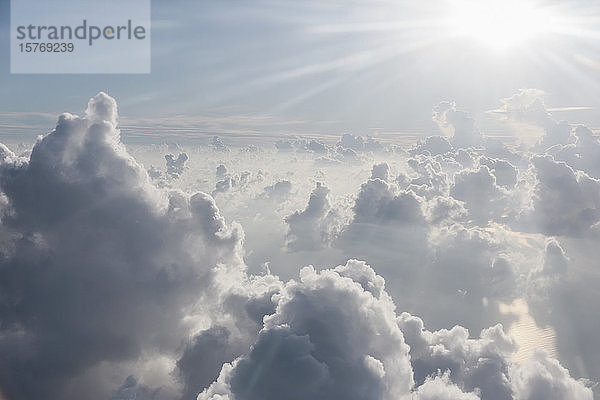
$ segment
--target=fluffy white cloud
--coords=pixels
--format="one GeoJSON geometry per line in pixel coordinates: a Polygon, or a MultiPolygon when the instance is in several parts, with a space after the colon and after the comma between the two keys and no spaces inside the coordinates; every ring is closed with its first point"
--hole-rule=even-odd
{"type": "Polygon", "coordinates": [[[275,297],[277,304],[275,312],[264,319],[264,326],[248,353],[224,365],[217,380],[198,396],[199,400],[226,400],[278,399],[284,396],[291,399],[402,399],[421,400],[436,399],[447,400],[503,399],[510,400],[535,399],[550,387],[558,389],[552,398],[563,399],[591,399],[591,390],[582,383],[573,379],[557,361],[537,353],[522,366],[511,363],[511,356],[516,350],[515,342],[504,333],[501,324],[483,330],[479,338],[470,338],[468,330],[460,326],[433,332],[425,330],[422,320],[407,313],[397,316],[394,304],[385,290],[384,280],[362,261],[350,260],[343,266],[318,272],[312,267],[302,268],[299,281],[290,280],[275,297]]]}
{"type": "Polygon", "coordinates": [[[594,265],[599,256],[597,248],[597,237],[592,235],[585,238],[550,238],[546,240],[545,250],[537,265],[528,278],[527,300],[533,317],[542,325],[551,325],[556,332],[557,347],[562,363],[577,376],[596,377],[600,368],[600,350],[592,344],[600,327],[600,312],[590,305],[599,302],[597,287],[600,283],[594,265]]]}
{"type": "Polygon", "coordinates": [[[167,170],[167,175],[172,178],[177,178],[183,173],[188,157],[186,153],[180,153],[176,159],[172,154],[165,155],[166,164],[167,170]]]}
{"type": "Polygon", "coordinates": [[[565,235],[580,236],[586,233],[593,224],[600,219],[600,182],[583,172],[574,170],[563,162],[558,162],[549,156],[534,156],[531,161],[535,171],[537,179],[533,195],[533,209],[523,215],[524,223],[529,226],[524,228],[536,230],[548,235],[565,235]]]}
{"type": "MultiPolygon", "coordinates": [[[[0,351],[3,355],[0,364],[0,387],[8,399],[61,398],[73,383],[89,369],[102,363],[126,362],[163,353],[174,352],[190,331],[186,317],[195,313],[211,283],[214,269],[218,264],[241,265],[241,242],[244,235],[238,226],[227,226],[211,197],[202,193],[190,195],[179,191],[162,191],[153,186],[145,171],[125,150],[119,139],[116,102],[102,92],[91,99],[83,117],[62,114],[55,129],[36,143],[29,159],[19,159],[3,148],[3,161],[0,167],[0,188],[6,200],[2,221],[2,231],[10,237],[2,243],[0,267],[0,351]]],[[[72,397],[105,398],[112,388],[97,382],[91,393],[70,393],[72,397]]]]}
{"type": "Polygon", "coordinates": [[[506,189],[511,189],[516,185],[517,181],[517,171],[516,167],[506,160],[490,158],[484,156],[479,159],[479,164],[487,166],[490,171],[496,179],[496,183],[506,189]]]}
{"type": "Polygon", "coordinates": [[[287,247],[292,251],[316,249],[329,244],[337,235],[339,227],[337,225],[339,219],[334,211],[331,209],[328,197],[330,190],[318,181],[315,188],[311,194],[307,206],[303,211],[297,211],[292,214],[285,217],[285,221],[289,226],[287,247]]]}
{"type": "Polygon", "coordinates": [[[600,141],[589,128],[582,126],[577,126],[571,133],[574,143],[559,145],[549,149],[548,152],[554,156],[556,160],[563,161],[575,169],[583,171],[596,178],[600,178],[600,141]]]}
{"type": "Polygon", "coordinates": [[[449,379],[449,374],[426,379],[425,383],[418,388],[414,396],[414,400],[477,400],[481,398],[476,393],[466,393],[461,391],[457,386],[452,384],[449,379]]]}
{"type": "Polygon", "coordinates": [[[536,351],[532,357],[522,365],[511,371],[512,385],[514,390],[515,398],[519,400],[534,400],[538,399],[557,400],[590,400],[593,398],[591,389],[587,388],[580,382],[575,380],[569,375],[569,371],[562,367],[557,360],[549,358],[543,351],[536,351]]]}
{"type": "MultiPolygon", "coordinates": [[[[302,268],[299,281],[289,281],[278,296],[276,313],[265,318],[265,325],[251,351],[231,364],[225,365],[217,381],[200,395],[198,399],[278,399],[284,394],[289,399],[332,399],[336,398],[357,399],[393,399],[410,398],[413,386],[413,376],[408,347],[396,321],[394,305],[384,288],[384,281],[365,263],[353,260],[334,269],[317,272],[311,267],[302,268]]],[[[424,389],[423,399],[434,389],[424,389]]]]}
{"type": "Polygon", "coordinates": [[[496,178],[490,171],[487,165],[482,165],[476,170],[466,170],[462,171],[455,176],[455,181],[450,191],[451,196],[456,199],[464,202],[470,215],[479,224],[485,225],[488,220],[496,220],[503,214],[506,207],[506,195],[503,189],[497,185],[496,178]]]}
{"type": "Polygon", "coordinates": [[[502,113],[506,118],[519,121],[523,121],[539,125],[543,127],[553,126],[554,122],[550,114],[547,110],[543,100],[544,92],[540,90],[528,88],[530,89],[521,89],[513,95],[507,98],[501,100],[502,105],[498,111],[502,113]]]}
{"type": "Polygon", "coordinates": [[[420,224],[424,222],[424,216],[421,208],[421,204],[414,193],[410,191],[403,191],[396,194],[389,184],[381,179],[376,178],[369,180],[361,186],[354,208],[354,218],[353,223],[374,223],[379,222],[393,224],[420,224]]]}
{"type": "Polygon", "coordinates": [[[383,146],[376,140],[374,138],[370,137],[355,136],[350,134],[344,134],[340,140],[337,144],[341,147],[345,149],[351,149],[355,151],[377,151],[382,150],[383,146]]]}
{"type": "Polygon", "coordinates": [[[418,384],[426,382],[428,377],[435,375],[438,370],[449,371],[450,378],[461,387],[471,392],[475,391],[481,394],[482,399],[511,399],[511,392],[509,372],[510,356],[516,349],[514,341],[505,335],[500,324],[482,331],[479,339],[470,339],[468,330],[460,326],[456,326],[449,330],[443,329],[439,331],[431,332],[424,329],[423,323],[419,318],[403,312],[398,318],[399,324],[410,347],[411,362],[414,370],[415,378],[418,384]]]}
{"type": "Polygon", "coordinates": [[[411,155],[415,155],[426,154],[433,156],[444,154],[450,152],[453,148],[446,138],[439,136],[428,136],[424,141],[420,141],[414,148],[410,150],[411,155]]]}
{"type": "Polygon", "coordinates": [[[454,146],[464,148],[472,146],[477,147],[483,145],[483,138],[476,126],[474,119],[469,116],[465,111],[457,110],[455,102],[442,102],[434,109],[433,116],[433,120],[439,125],[441,129],[448,133],[449,139],[454,146]]]}
{"type": "Polygon", "coordinates": [[[230,145],[217,137],[200,146],[158,145],[125,147],[120,143],[115,102],[103,93],[91,100],[85,116],[63,115],[55,130],[19,156],[0,145],[0,389],[9,400],[25,398],[116,398],[192,399],[202,390],[204,398],[273,399],[284,387],[299,398],[535,399],[544,384],[562,398],[589,398],[590,392],[576,377],[600,378],[597,313],[589,305],[598,303],[596,272],[599,186],[594,176],[596,140],[588,131],[553,121],[533,91],[505,100],[504,113],[512,119],[543,125],[546,133],[539,147],[516,149],[481,135],[473,119],[450,103],[437,107],[435,117],[450,138],[430,137],[412,147],[388,146],[369,138],[345,134],[339,139],[294,138],[278,142],[275,149],[260,145],[230,145]],[[511,333],[515,315],[504,313],[502,305],[525,299],[538,326],[550,325],[556,333],[556,353],[569,372],[548,357],[537,354],[528,364],[513,365],[514,343],[497,323],[501,322],[511,333]],[[166,153],[190,155],[168,160],[174,180],[154,167],[152,181],[141,165],[160,165],[166,153]],[[306,264],[300,279],[282,284],[306,264]]]}

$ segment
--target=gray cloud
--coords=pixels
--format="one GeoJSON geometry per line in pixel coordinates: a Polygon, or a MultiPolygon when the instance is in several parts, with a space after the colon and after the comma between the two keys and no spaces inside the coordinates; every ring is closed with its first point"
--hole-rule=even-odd
{"type": "Polygon", "coordinates": [[[327,245],[333,241],[337,235],[339,217],[331,209],[328,197],[330,190],[318,181],[310,196],[308,203],[305,209],[301,211],[297,211],[285,217],[285,221],[288,225],[289,229],[287,235],[287,246],[290,250],[295,251],[313,249],[319,248],[327,245]]]}
{"type": "Polygon", "coordinates": [[[228,146],[219,138],[200,146],[184,148],[174,143],[125,149],[120,142],[115,101],[101,94],[91,100],[85,116],[62,115],[55,130],[19,156],[0,145],[0,387],[6,399],[53,398],[116,398],[192,399],[202,391],[201,398],[257,399],[280,398],[282,390],[297,398],[464,399],[536,399],[549,386],[559,398],[590,398],[591,393],[577,377],[599,378],[596,313],[589,306],[598,302],[596,274],[599,186],[594,174],[596,139],[585,130],[554,122],[538,100],[517,97],[505,103],[509,117],[546,125],[545,148],[516,149],[480,134],[473,119],[450,103],[436,108],[436,119],[449,138],[431,137],[407,149],[360,136],[344,135],[339,140],[292,138],[272,148],[258,145],[228,146]],[[511,332],[517,315],[503,313],[503,305],[525,299],[538,326],[551,326],[556,333],[556,351],[564,369],[546,355],[536,354],[528,363],[514,363],[515,344],[498,323],[511,332]],[[142,165],[158,165],[167,153],[191,155],[183,164],[172,158],[179,179],[164,179],[162,171],[153,183],[142,165]],[[299,278],[282,284],[306,264],[299,278]]]}
{"type": "MultiPolygon", "coordinates": [[[[191,327],[186,327],[186,314],[192,313],[212,279],[212,270],[219,262],[240,265],[242,232],[239,228],[226,225],[211,196],[200,193],[190,195],[177,191],[160,191],[152,185],[144,169],[119,144],[116,104],[112,98],[102,93],[90,100],[85,117],[63,114],[54,130],[36,143],[29,159],[19,159],[5,152],[0,170],[0,188],[7,201],[2,220],[3,230],[9,237],[3,244],[0,268],[0,301],[1,337],[0,387],[9,399],[59,398],[65,395],[69,385],[88,369],[103,363],[117,363],[174,351],[191,327]]],[[[102,398],[110,388],[95,387],[92,393],[78,393],[79,397],[102,398]]]]}
{"type": "Polygon", "coordinates": [[[434,109],[433,116],[433,120],[439,125],[441,129],[448,132],[449,140],[454,146],[466,148],[471,146],[476,147],[483,145],[483,137],[475,125],[475,121],[465,111],[457,110],[455,102],[442,102],[434,109]]]}
{"type": "Polygon", "coordinates": [[[583,172],[574,170],[563,162],[558,162],[549,156],[534,156],[531,161],[536,173],[537,181],[535,185],[533,196],[533,209],[528,213],[524,213],[523,219],[529,225],[529,229],[534,229],[548,235],[565,235],[580,236],[586,233],[589,229],[600,217],[600,181],[589,176],[583,172]]]}
{"type": "Polygon", "coordinates": [[[511,374],[515,397],[519,399],[530,400],[540,399],[559,400],[592,400],[592,391],[577,381],[570,377],[569,372],[564,368],[554,359],[549,358],[546,354],[540,351],[536,351],[532,357],[522,365],[516,368],[511,374]]]}
{"type": "Polygon", "coordinates": [[[290,280],[276,297],[278,302],[275,313],[265,318],[263,328],[249,352],[231,363],[224,364],[218,379],[198,396],[199,400],[234,399],[279,399],[284,392],[286,398],[295,399],[426,399],[534,399],[549,388],[558,388],[555,398],[566,399],[576,398],[591,399],[591,390],[581,382],[574,380],[558,362],[538,353],[522,365],[514,365],[510,359],[516,348],[514,341],[504,333],[501,324],[483,330],[479,338],[473,340],[465,328],[458,326],[433,332],[425,330],[421,319],[406,313],[397,316],[393,302],[385,290],[384,280],[362,261],[350,260],[344,265],[318,272],[311,266],[301,269],[299,281],[290,280]]]}
{"type": "Polygon", "coordinates": [[[166,171],[168,176],[172,178],[178,178],[183,172],[185,168],[185,165],[188,159],[188,155],[185,153],[180,153],[176,159],[172,154],[165,155],[166,165],[167,169],[166,171]]]}

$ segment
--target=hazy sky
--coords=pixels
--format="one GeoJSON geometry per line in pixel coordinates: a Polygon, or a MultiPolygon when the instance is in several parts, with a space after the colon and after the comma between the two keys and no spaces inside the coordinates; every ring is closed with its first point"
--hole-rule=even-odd
{"type": "MultiPolygon", "coordinates": [[[[282,0],[228,1],[154,1],[152,5],[152,73],[148,75],[10,75],[8,57],[0,59],[0,113],[19,112],[57,113],[72,110],[101,89],[118,99],[122,114],[128,117],[170,117],[183,114],[193,119],[243,120],[247,129],[305,133],[338,134],[344,131],[361,134],[383,131],[435,131],[430,110],[442,100],[455,100],[459,108],[469,109],[480,121],[487,118],[483,113],[498,106],[498,99],[509,96],[521,88],[536,88],[546,92],[546,102],[549,107],[599,107],[600,63],[598,5],[591,1],[539,2],[533,13],[524,12],[518,2],[498,2],[506,13],[520,13],[525,17],[517,21],[502,21],[503,15],[491,17],[489,8],[476,13],[464,5],[469,0],[421,1],[294,1],[282,0]],[[518,38],[504,45],[493,44],[495,28],[518,38]]],[[[561,113],[557,117],[595,127],[600,125],[596,111],[588,109],[561,113]]],[[[0,45],[2,53],[8,53],[9,0],[0,0],[0,45]]],[[[227,128],[217,124],[208,130],[227,132],[227,128]]]]}
{"type": "MultiPolygon", "coordinates": [[[[599,49],[600,6],[595,1],[489,0],[383,1],[352,0],[192,1],[155,1],[152,10],[152,74],[142,75],[10,75],[8,57],[0,58],[0,400],[481,400],[591,400],[600,397],[600,269],[600,142],[599,49]]],[[[8,54],[9,1],[0,0],[0,52],[8,54]]]]}

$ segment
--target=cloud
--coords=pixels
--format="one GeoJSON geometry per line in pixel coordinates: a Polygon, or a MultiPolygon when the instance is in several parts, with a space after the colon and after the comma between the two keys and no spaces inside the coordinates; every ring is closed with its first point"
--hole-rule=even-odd
{"type": "MultiPolygon", "coordinates": [[[[0,167],[0,188],[6,201],[2,219],[3,231],[10,237],[2,242],[0,269],[0,317],[2,324],[0,335],[0,387],[8,399],[61,398],[73,383],[89,369],[104,363],[124,363],[175,351],[192,327],[187,326],[186,317],[195,310],[211,283],[217,264],[241,265],[241,243],[244,235],[239,227],[227,225],[211,197],[201,192],[191,195],[178,191],[159,190],[152,185],[145,170],[127,153],[119,140],[116,102],[101,92],[91,100],[83,117],[67,114],[61,115],[55,129],[36,143],[29,159],[20,159],[3,148],[3,161],[0,167]]],[[[112,387],[104,386],[99,379],[91,392],[69,394],[81,398],[106,398],[112,387]]]]}
{"type": "Polygon", "coordinates": [[[490,171],[494,176],[496,180],[496,184],[505,188],[505,189],[509,189],[513,188],[516,184],[518,175],[516,167],[506,160],[498,159],[491,158],[483,156],[479,160],[480,165],[486,165],[490,171]]]}
{"type": "Polygon", "coordinates": [[[534,156],[531,161],[536,173],[537,181],[535,185],[533,197],[533,211],[524,213],[523,219],[530,229],[549,235],[560,235],[583,236],[600,217],[600,182],[583,172],[574,170],[565,163],[555,161],[551,156],[534,156]]]}
{"type": "Polygon", "coordinates": [[[228,171],[225,165],[223,164],[219,164],[216,170],[216,177],[219,178],[224,178],[227,174],[228,171]]]}
{"type": "Polygon", "coordinates": [[[231,333],[227,328],[220,326],[214,326],[197,335],[193,339],[186,347],[181,357],[177,362],[177,373],[184,384],[183,399],[194,399],[198,393],[208,386],[218,377],[218,373],[221,367],[224,363],[231,362],[237,355],[242,353],[246,349],[240,344],[232,346],[230,339],[231,333]]]}
{"type": "Polygon", "coordinates": [[[215,188],[212,192],[212,196],[215,197],[219,194],[225,194],[234,190],[240,191],[247,187],[249,187],[256,183],[263,182],[264,178],[262,171],[258,171],[254,176],[252,172],[245,170],[238,174],[225,174],[223,178],[215,183],[215,188]]]}
{"type": "MultiPolygon", "coordinates": [[[[543,383],[565,398],[590,396],[582,377],[598,380],[597,312],[589,306],[598,303],[596,275],[599,183],[594,176],[596,140],[586,129],[549,121],[543,148],[515,148],[481,135],[473,119],[450,103],[437,107],[436,118],[449,137],[430,137],[413,146],[386,145],[368,137],[345,135],[337,139],[291,138],[267,147],[256,138],[239,146],[219,139],[193,147],[169,144],[122,146],[115,102],[103,93],[91,100],[84,117],[64,113],[53,132],[39,139],[31,151],[20,145],[17,154],[0,145],[0,388],[5,399],[54,398],[116,398],[193,399],[202,391],[202,398],[254,399],[281,398],[282,387],[299,398],[432,399],[535,399],[543,383]],[[529,364],[515,365],[515,342],[504,331],[515,332],[519,343],[536,339],[514,328],[522,316],[505,312],[506,305],[526,301],[538,331],[555,330],[558,362],[537,353],[529,364]],[[169,162],[178,179],[165,179],[165,172],[141,165],[160,165],[166,153],[191,155],[183,163],[173,156],[169,162]]],[[[544,109],[525,95],[505,107],[514,117],[542,116],[544,109]]]]}
{"type": "MultiPolygon", "coordinates": [[[[418,175],[408,180],[404,186],[423,197],[430,198],[441,195],[448,196],[450,183],[447,173],[443,170],[442,163],[440,159],[421,154],[411,158],[407,162],[408,166],[418,175]]],[[[404,176],[401,181],[405,181],[404,176]]],[[[459,165],[458,169],[462,169],[459,165]]],[[[450,168],[445,168],[446,171],[450,168]]],[[[402,184],[400,180],[397,181],[402,184]]]]}
{"type": "Polygon", "coordinates": [[[478,400],[479,396],[473,393],[467,393],[463,392],[455,385],[450,382],[449,374],[426,379],[425,383],[418,388],[415,396],[415,400],[478,400]]]}
{"type": "Polygon", "coordinates": [[[334,240],[337,235],[338,223],[338,218],[335,212],[331,210],[330,204],[328,198],[330,190],[318,181],[315,188],[310,195],[308,203],[306,207],[303,211],[297,211],[285,217],[285,221],[289,228],[287,235],[287,246],[289,250],[296,251],[312,249],[316,249],[329,244],[334,240]]]}
{"type": "Polygon", "coordinates": [[[537,353],[526,363],[520,366],[511,363],[511,356],[516,350],[515,342],[504,333],[501,324],[483,330],[479,338],[470,338],[468,330],[460,326],[432,332],[424,329],[422,320],[407,313],[397,315],[391,297],[386,293],[384,280],[362,261],[350,260],[345,265],[317,272],[312,266],[300,270],[300,281],[290,280],[276,296],[277,306],[275,312],[264,319],[264,325],[250,351],[230,363],[224,364],[218,379],[198,396],[199,400],[235,399],[242,400],[281,398],[282,394],[291,399],[409,399],[414,400],[437,399],[535,399],[544,389],[543,383],[560,390],[556,398],[565,399],[576,398],[591,399],[591,390],[582,383],[573,379],[557,361],[537,353]]]}
{"type": "Polygon", "coordinates": [[[600,178],[600,162],[598,161],[600,156],[600,142],[591,130],[584,126],[578,126],[570,133],[570,137],[575,143],[564,142],[567,144],[555,146],[547,151],[552,154],[556,160],[565,162],[574,169],[584,171],[589,175],[596,178],[600,178]]]}
{"type": "Polygon", "coordinates": [[[511,373],[513,386],[516,398],[527,400],[541,399],[556,400],[590,400],[593,398],[591,389],[585,387],[582,383],[575,380],[570,376],[568,371],[564,368],[554,359],[549,358],[544,352],[535,351],[533,357],[517,368],[511,373]]]}
{"type": "Polygon", "coordinates": [[[153,389],[143,386],[139,386],[137,380],[133,375],[129,375],[125,380],[125,382],[110,396],[109,400],[129,400],[133,399],[138,400],[152,400],[157,399],[159,394],[160,388],[153,389]]]}
{"type": "Polygon", "coordinates": [[[511,353],[516,352],[516,345],[513,340],[504,333],[501,324],[481,331],[480,338],[476,339],[469,338],[469,331],[460,326],[455,326],[449,330],[443,329],[439,331],[431,332],[424,329],[423,323],[419,318],[403,312],[399,317],[399,325],[411,349],[410,353],[416,381],[419,384],[426,383],[429,377],[434,376],[438,370],[449,371],[449,375],[453,381],[466,391],[480,393],[482,399],[511,399],[511,391],[509,371],[511,353]]]}
{"type": "Polygon", "coordinates": [[[563,144],[564,145],[572,144],[576,139],[572,133],[572,126],[565,121],[561,121],[547,126],[544,135],[534,148],[540,151],[549,151],[549,152],[561,149],[563,144]]]}
{"type": "Polygon", "coordinates": [[[502,106],[497,110],[493,110],[493,112],[503,114],[505,118],[520,121],[536,124],[546,128],[554,124],[550,114],[546,108],[543,98],[545,93],[538,89],[530,89],[519,89],[517,93],[507,98],[501,99],[502,106]]]}
{"type": "Polygon", "coordinates": [[[483,138],[481,134],[475,126],[475,122],[465,111],[457,110],[455,102],[443,102],[433,109],[433,119],[443,131],[447,132],[450,143],[455,146],[464,148],[481,146],[483,142],[483,138]]]}
{"type": "Polygon", "coordinates": [[[185,168],[185,164],[188,159],[187,153],[180,153],[176,160],[172,154],[165,155],[166,164],[167,170],[167,175],[172,178],[178,178],[183,172],[185,168]]]}
{"type": "MultiPolygon", "coordinates": [[[[394,180],[387,163],[375,164],[371,171],[371,178],[361,185],[357,194],[353,196],[352,217],[340,230],[334,241],[327,244],[322,241],[305,242],[305,255],[321,265],[341,252],[343,256],[366,260],[388,280],[390,292],[399,306],[424,316],[436,327],[445,326],[459,321],[473,328],[479,329],[498,320],[509,321],[498,312],[498,301],[513,301],[519,294],[518,277],[521,269],[528,271],[530,261],[536,257],[541,248],[532,246],[528,249],[519,243],[523,239],[504,227],[488,223],[488,216],[475,220],[468,215],[467,203],[450,196],[451,189],[443,165],[451,165],[444,160],[437,161],[426,155],[408,159],[408,163],[418,176],[402,174],[394,180]]],[[[494,192],[481,203],[468,204],[475,211],[480,207],[499,220],[508,205],[504,191],[496,185],[490,172],[485,166],[481,168],[486,172],[494,192]]],[[[471,182],[471,197],[465,200],[478,199],[477,193],[482,187],[481,182],[471,182]]],[[[328,203],[327,209],[338,207],[328,203]]]]}
{"type": "Polygon", "coordinates": [[[527,300],[532,315],[540,325],[550,325],[556,332],[557,345],[562,363],[577,376],[595,377],[600,369],[600,353],[598,347],[593,345],[597,331],[600,327],[600,313],[588,305],[599,302],[597,287],[599,283],[598,277],[592,265],[599,255],[594,244],[597,240],[595,234],[582,238],[559,237],[561,238],[547,238],[544,251],[535,268],[528,277],[527,300]]]}
{"type": "Polygon", "coordinates": [[[485,225],[488,220],[498,220],[506,208],[507,204],[506,194],[502,188],[497,185],[495,176],[486,165],[482,165],[476,170],[464,170],[455,175],[455,181],[450,191],[450,195],[457,200],[463,201],[471,217],[481,224],[485,225]]]}
{"type": "Polygon", "coordinates": [[[230,150],[229,148],[223,141],[219,136],[213,136],[212,142],[211,142],[213,150],[217,152],[229,152],[230,150]]]}
{"type": "Polygon", "coordinates": [[[413,382],[408,346],[404,342],[403,336],[395,320],[394,305],[384,289],[384,282],[366,264],[352,260],[343,266],[318,272],[311,267],[302,268],[299,281],[291,281],[286,284],[278,298],[277,312],[265,319],[265,325],[251,351],[231,364],[225,365],[217,381],[198,397],[202,400],[225,398],[234,399],[279,399],[283,390],[288,398],[331,399],[335,398],[358,399],[393,399],[409,395],[413,382]]]}
{"type": "Polygon", "coordinates": [[[452,151],[453,148],[446,138],[439,136],[429,136],[423,141],[419,141],[415,147],[410,150],[410,154],[414,156],[414,155],[425,154],[433,156],[444,154],[448,152],[452,151]]]}
{"type": "Polygon", "coordinates": [[[291,190],[292,186],[291,182],[288,180],[282,180],[278,181],[272,185],[266,186],[264,189],[264,197],[275,200],[280,200],[288,196],[291,190]]]}
{"type": "Polygon", "coordinates": [[[368,137],[356,136],[349,134],[344,134],[341,138],[337,145],[345,149],[349,149],[360,152],[365,151],[378,151],[382,150],[383,146],[376,140],[372,137],[368,137]]]}
{"type": "Polygon", "coordinates": [[[379,179],[384,181],[388,181],[390,176],[390,169],[388,164],[384,162],[385,163],[376,164],[373,166],[371,174],[371,179],[379,179]]]}
{"type": "Polygon", "coordinates": [[[370,179],[362,185],[354,206],[354,218],[353,223],[364,223],[383,222],[391,224],[419,224],[424,222],[424,217],[421,209],[421,205],[415,194],[410,191],[404,191],[396,194],[389,184],[381,179],[380,178],[370,179]]]}

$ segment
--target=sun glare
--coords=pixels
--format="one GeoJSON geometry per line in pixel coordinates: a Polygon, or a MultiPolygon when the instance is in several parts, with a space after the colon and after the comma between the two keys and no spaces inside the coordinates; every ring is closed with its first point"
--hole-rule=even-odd
{"type": "Polygon", "coordinates": [[[490,48],[503,49],[523,44],[533,38],[552,31],[554,19],[549,10],[531,1],[523,0],[455,0],[451,4],[452,8],[450,22],[457,35],[466,36],[481,42],[490,48]]]}

